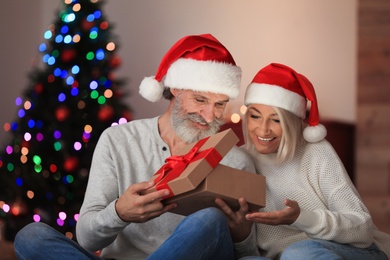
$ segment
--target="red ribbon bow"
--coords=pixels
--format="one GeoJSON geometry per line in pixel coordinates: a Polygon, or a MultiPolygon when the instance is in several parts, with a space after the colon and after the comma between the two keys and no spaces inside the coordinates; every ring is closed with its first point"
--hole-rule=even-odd
{"type": "Polygon", "coordinates": [[[210,148],[199,152],[199,150],[207,140],[209,138],[204,138],[196,143],[194,146],[187,154],[179,156],[171,156],[166,159],[166,163],[154,174],[158,175],[154,180],[157,190],[166,189],[170,190],[170,194],[163,198],[168,198],[174,195],[169,186],[168,183],[174,179],[180,176],[187,166],[191,163],[201,159],[206,159],[212,168],[215,168],[217,164],[221,161],[222,157],[219,153],[215,148],[210,148]]]}

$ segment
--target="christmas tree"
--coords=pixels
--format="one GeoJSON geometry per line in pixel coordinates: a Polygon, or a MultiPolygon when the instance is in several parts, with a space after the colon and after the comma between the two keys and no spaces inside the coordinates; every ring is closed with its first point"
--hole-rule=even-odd
{"type": "Polygon", "coordinates": [[[44,41],[38,48],[42,56],[42,63],[37,64],[31,69],[28,86],[22,97],[16,98],[17,114],[15,121],[4,125],[4,129],[10,133],[12,139],[0,152],[0,216],[5,225],[5,238],[12,241],[16,233],[25,225],[33,221],[39,221],[47,223],[74,240],[74,231],[79,211],[84,197],[92,155],[100,134],[109,126],[126,122],[131,119],[131,110],[121,101],[125,95],[122,90],[125,81],[114,78],[113,72],[120,64],[120,60],[116,53],[118,46],[113,40],[112,29],[101,10],[103,2],[96,0],[64,0],[55,21],[44,33],[44,41]]]}

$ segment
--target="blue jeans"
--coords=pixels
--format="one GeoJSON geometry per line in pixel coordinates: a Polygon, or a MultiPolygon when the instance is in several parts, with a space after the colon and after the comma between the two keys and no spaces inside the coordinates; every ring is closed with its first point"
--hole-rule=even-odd
{"type": "Polygon", "coordinates": [[[304,259],[329,260],[341,260],[345,259],[358,260],[387,260],[387,256],[374,244],[367,248],[358,248],[348,245],[325,240],[304,240],[292,244],[285,249],[280,258],[281,260],[304,259]]]}
{"type": "MultiPolygon", "coordinates": [[[[386,260],[388,259],[384,252],[378,249],[374,244],[367,248],[358,248],[348,245],[325,240],[305,240],[296,242],[287,247],[282,253],[279,260],[290,260],[305,259],[312,260],[310,259],[321,260],[386,260]]],[[[269,258],[253,256],[249,256],[239,259],[242,260],[264,260],[269,258]]]]}
{"type": "MultiPolygon", "coordinates": [[[[225,259],[234,259],[233,243],[230,236],[229,229],[225,215],[218,208],[208,208],[199,211],[188,216],[180,223],[170,237],[152,254],[148,258],[149,260],[162,259],[225,259]]],[[[64,260],[75,259],[102,259],[92,253],[84,249],[79,245],[54,229],[43,223],[31,223],[18,232],[15,238],[14,246],[17,257],[21,260],[48,259],[64,260]]]]}

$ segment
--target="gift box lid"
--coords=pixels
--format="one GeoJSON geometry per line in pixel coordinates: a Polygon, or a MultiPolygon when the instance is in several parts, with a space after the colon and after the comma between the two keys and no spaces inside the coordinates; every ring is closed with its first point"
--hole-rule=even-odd
{"type": "Polygon", "coordinates": [[[153,176],[152,179],[156,184],[145,192],[145,194],[164,188],[170,190],[171,194],[166,197],[170,197],[195,189],[205,178],[219,163],[222,159],[235,145],[239,140],[233,130],[228,129],[188,145],[179,150],[177,154],[167,158],[167,163],[162,166],[153,176]],[[186,161],[183,169],[182,161],[186,161]],[[164,167],[168,167],[168,171],[164,171],[164,167]],[[181,161],[180,164],[174,164],[178,161],[181,161]],[[194,155],[194,148],[196,152],[194,155]]]}

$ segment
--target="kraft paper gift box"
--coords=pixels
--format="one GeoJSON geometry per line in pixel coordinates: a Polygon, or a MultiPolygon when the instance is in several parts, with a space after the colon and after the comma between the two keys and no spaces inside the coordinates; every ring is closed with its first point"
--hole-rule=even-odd
{"type": "Polygon", "coordinates": [[[161,167],[152,178],[155,181],[156,185],[146,191],[144,194],[161,189],[167,188],[171,193],[162,201],[165,203],[177,203],[179,206],[172,210],[171,212],[183,215],[187,215],[206,207],[215,206],[215,198],[221,198],[234,210],[239,209],[238,198],[242,197],[246,199],[249,205],[249,211],[256,211],[260,208],[265,206],[265,178],[259,175],[231,168],[223,165],[219,165],[220,161],[239,140],[231,128],[187,146],[182,149],[177,155],[169,157],[166,164],[161,167]],[[174,163],[181,161],[179,165],[174,163]],[[188,157],[186,160],[182,157],[188,157]]]}
{"type": "Polygon", "coordinates": [[[178,195],[194,189],[202,182],[205,178],[219,163],[223,158],[239,140],[231,128],[223,131],[194,143],[183,147],[177,154],[167,158],[166,163],[153,175],[152,179],[155,183],[155,185],[144,192],[144,194],[163,189],[167,189],[171,192],[166,198],[178,195]]]}
{"type": "Polygon", "coordinates": [[[164,203],[177,203],[177,207],[170,211],[170,212],[187,216],[192,213],[207,207],[218,207],[215,202],[215,198],[221,198],[235,211],[239,209],[238,199],[241,197],[245,198],[249,206],[249,212],[257,211],[266,205],[266,191],[265,177],[260,175],[243,171],[219,164],[195,189],[164,200],[164,203]]]}

